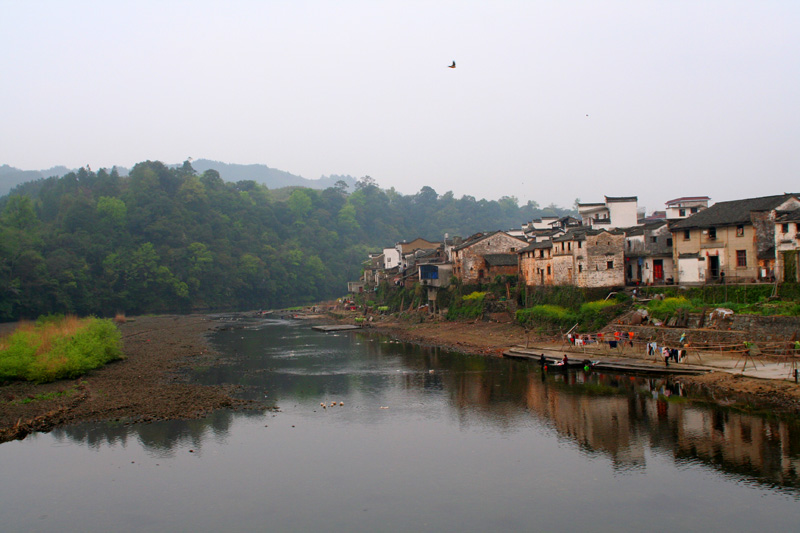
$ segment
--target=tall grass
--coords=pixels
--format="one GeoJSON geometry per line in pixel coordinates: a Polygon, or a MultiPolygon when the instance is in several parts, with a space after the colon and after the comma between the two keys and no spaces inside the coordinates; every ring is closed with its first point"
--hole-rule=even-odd
{"type": "Polygon", "coordinates": [[[480,317],[484,309],[484,300],[487,292],[476,291],[459,298],[455,298],[448,310],[447,320],[464,319],[471,319],[480,317]]]}
{"type": "Polygon", "coordinates": [[[113,360],[121,358],[119,331],[110,320],[91,319],[79,319],[73,316],[50,318],[38,321],[36,325],[28,323],[20,324],[14,333],[0,340],[0,381],[21,380],[47,382],[80,376],[113,360]]]}

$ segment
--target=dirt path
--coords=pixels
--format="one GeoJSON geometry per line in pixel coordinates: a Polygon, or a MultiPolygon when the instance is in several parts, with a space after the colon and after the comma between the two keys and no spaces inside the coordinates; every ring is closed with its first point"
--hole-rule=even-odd
{"type": "Polygon", "coordinates": [[[140,317],[119,326],[122,335],[124,359],[92,372],[79,379],[39,385],[31,383],[17,382],[0,387],[0,442],[21,438],[33,431],[47,431],[59,425],[98,420],[118,420],[130,423],[169,419],[198,418],[215,409],[254,407],[233,396],[233,387],[189,384],[179,371],[201,364],[214,364],[219,355],[211,351],[205,337],[219,324],[202,315],[181,316],[140,317]]]}

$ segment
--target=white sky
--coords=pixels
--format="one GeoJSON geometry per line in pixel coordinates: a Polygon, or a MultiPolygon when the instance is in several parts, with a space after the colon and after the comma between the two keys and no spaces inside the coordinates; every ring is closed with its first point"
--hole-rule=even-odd
{"type": "Polygon", "coordinates": [[[663,209],[665,201],[682,196],[708,195],[715,201],[800,191],[800,2],[795,0],[653,1],[363,1],[29,1],[0,0],[0,162],[24,169],[44,169],[55,165],[100,167],[127,166],[149,159],[178,164],[190,156],[234,163],[260,163],[309,178],[332,174],[371,175],[380,186],[411,195],[427,184],[438,191],[494,199],[507,195],[570,208],[576,196],[586,203],[608,196],[638,195],[640,208],[663,209]]]}

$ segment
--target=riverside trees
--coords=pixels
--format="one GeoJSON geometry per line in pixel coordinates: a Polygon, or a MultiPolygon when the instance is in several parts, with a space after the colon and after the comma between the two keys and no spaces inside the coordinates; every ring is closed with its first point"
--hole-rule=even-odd
{"type": "Polygon", "coordinates": [[[301,188],[271,190],[252,181],[224,182],[214,169],[198,175],[188,162],[174,169],[159,162],[147,161],[135,165],[126,178],[114,171],[80,169],[61,178],[48,178],[20,185],[0,201],[0,321],[51,313],[112,315],[120,311],[134,314],[210,308],[270,308],[316,301],[343,293],[347,280],[358,277],[364,256],[388,243],[418,236],[439,241],[445,233],[468,235],[487,228],[514,227],[543,213],[534,203],[519,207],[513,197],[496,202],[464,197],[457,201],[450,192],[440,196],[428,186],[412,197],[380,189],[372,178],[363,178],[351,194],[342,185],[320,190],[301,188]]]}

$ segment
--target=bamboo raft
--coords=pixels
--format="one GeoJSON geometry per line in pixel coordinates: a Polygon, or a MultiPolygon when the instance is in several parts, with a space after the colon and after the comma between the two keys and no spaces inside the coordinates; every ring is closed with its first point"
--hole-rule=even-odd
{"type": "MultiPolygon", "coordinates": [[[[561,363],[561,358],[545,355],[544,358],[548,371],[562,371],[574,368],[582,368],[588,365],[593,370],[602,372],[640,374],[647,375],[698,375],[707,373],[711,370],[706,368],[688,365],[684,363],[665,366],[644,361],[612,359],[593,360],[577,357],[570,359],[566,368],[561,363]]],[[[514,347],[502,353],[504,357],[540,363],[542,354],[536,353],[532,350],[520,347],[514,347]]]]}
{"type": "Polygon", "coordinates": [[[325,332],[330,332],[345,331],[352,330],[361,329],[361,325],[341,324],[336,325],[318,325],[312,326],[312,329],[325,332]]]}

